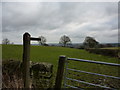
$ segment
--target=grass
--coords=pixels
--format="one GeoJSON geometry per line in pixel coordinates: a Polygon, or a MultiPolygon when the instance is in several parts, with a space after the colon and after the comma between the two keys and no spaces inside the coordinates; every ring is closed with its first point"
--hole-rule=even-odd
{"type": "MultiPolygon", "coordinates": [[[[58,47],[52,47],[48,46],[50,47],[40,46],[31,46],[31,51],[30,60],[34,62],[46,62],[50,63],[54,65],[54,72],[55,74],[57,70],[58,60],[60,55],[66,55],[67,57],[76,58],[91,60],[100,61],[108,62],[113,63],[119,63],[119,59],[100,55],[89,53],[87,51],[83,50],[70,48],[58,47]]],[[[101,73],[109,75],[118,76],[118,67],[114,67],[110,66],[102,65],[93,64],[81,62],[76,62],[72,61],[69,63],[69,67],[70,67],[74,68],[88,71],[97,73],[101,73]]],[[[17,60],[22,60],[22,50],[23,52],[22,47],[23,49],[22,45],[2,45],[2,59],[4,60],[8,60],[12,59],[17,60]]],[[[87,77],[88,81],[92,81],[94,79],[92,78],[93,79],[88,78],[88,75],[80,74],[83,79],[85,78],[86,79],[87,77]]],[[[93,82],[95,82],[94,80],[93,82]]]]}
{"type": "MultiPolygon", "coordinates": [[[[66,55],[68,57],[76,58],[85,59],[92,60],[101,61],[115,63],[120,63],[117,61],[120,61],[116,58],[113,58],[105,56],[93,54],[91,53],[86,52],[88,51],[77,49],[68,48],[60,47],[52,47],[36,46],[31,46],[31,56],[30,54],[31,61],[36,62],[45,62],[52,63],[56,69],[57,63],[57,62],[59,58],[60,55],[66,55]]],[[[18,60],[22,60],[22,54],[23,50],[21,49],[23,49],[22,45],[2,45],[2,59],[5,60],[13,59],[18,60]]]]}

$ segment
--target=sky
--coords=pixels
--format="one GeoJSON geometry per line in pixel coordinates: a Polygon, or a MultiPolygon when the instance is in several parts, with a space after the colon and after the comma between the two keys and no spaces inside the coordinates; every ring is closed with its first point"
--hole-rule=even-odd
{"type": "MultiPolygon", "coordinates": [[[[72,42],[75,43],[83,43],[83,40],[84,42],[86,36],[90,36],[95,38],[98,42],[103,43],[117,43],[118,41],[118,3],[116,2],[2,2],[2,35],[3,39],[7,38],[12,42],[16,44],[22,44],[22,37],[25,32],[27,32],[31,34],[31,36],[36,37],[42,36],[46,37],[47,41],[47,43],[58,43],[60,39],[61,36],[65,35],[69,36],[72,42]]],[[[38,42],[34,42],[32,43],[36,43],[38,42]]]]}

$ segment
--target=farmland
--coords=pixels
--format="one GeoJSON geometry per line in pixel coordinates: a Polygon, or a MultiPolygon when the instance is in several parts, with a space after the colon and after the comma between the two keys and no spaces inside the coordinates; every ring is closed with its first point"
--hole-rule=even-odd
{"type": "MultiPolygon", "coordinates": [[[[70,48],[58,47],[51,47],[47,46],[49,47],[41,46],[31,46],[31,50],[30,54],[31,52],[30,58],[31,58],[30,60],[34,62],[45,62],[50,63],[54,65],[54,73],[56,73],[57,69],[58,60],[60,55],[66,55],[66,57],[77,58],[91,60],[107,62],[114,63],[118,63],[119,59],[106,56],[99,55],[90,53],[84,50],[70,48]]],[[[81,62],[77,63],[73,61],[74,62],[70,62],[69,66],[73,68],[75,68],[88,71],[92,72],[105,74],[109,75],[118,76],[118,69],[117,67],[113,67],[104,65],[98,65],[94,64],[86,63],[81,62]]],[[[2,60],[12,60],[10,59],[17,60],[21,60],[22,62],[22,50],[23,52],[22,47],[23,49],[22,45],[2,45],[2,60]]],[[[96,82],[95,81],[93,78],[94,77],[90,78],[88,77],[90,76],[86,75],[86,78],[84,74],[81,74],[81,78],[84,79],[86,79],[87,77],[88,81],[96,82]]],[[[114,82],[115,81],[111,79],[108,83],[112,81],[111,80],[113,81],[114,84],[111,85],[112,87],[115,83],[114,82]]],[[[98,78],[97,76],[96,79],[98,78]]],[[[118,87],[117,85],[116,87],[118,87]]]]}

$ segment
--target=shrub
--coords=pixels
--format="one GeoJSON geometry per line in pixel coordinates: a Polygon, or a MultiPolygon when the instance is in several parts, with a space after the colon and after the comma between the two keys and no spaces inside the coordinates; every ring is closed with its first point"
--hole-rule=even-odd
{"type": "Polygon", "coordinates": [[[85,50],[91,53],[99,54],[107,56],[116,57],[118,57],[118,52],[120,52],[120,50],[116,49],[87,49],[85,50]]]}

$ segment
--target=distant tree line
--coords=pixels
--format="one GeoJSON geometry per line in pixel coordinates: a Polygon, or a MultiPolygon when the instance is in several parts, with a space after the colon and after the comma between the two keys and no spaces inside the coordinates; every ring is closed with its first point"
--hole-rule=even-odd
{"type": "MultiPolygon", "coordinates": [[[[86,49],[89,48],[101,48],[108,47],[112,47],[114,46],[108,43],[109,44],[100,44],[95,38],[88,36],[86,36],[84,42],[83,40],[83,44],[78,46],[79,47],[75,47],[73,43],[72,45],[72,41],[70,37],[66,35],[62,35],[64,36],[61,36],[59,42],[59,46],[67,47],[74,48],[86,49]]],[[[42,36],[40,36],[38,37],[42,40],[37,42],[39,43],[37,44],[44,46],[50,46],[46,43],[47,41],[46,37],[42,36]]],[[[4,45],[11,44],[15,44],[8,39],[9,38],[5,38],[2,40],[2,44],[6,44],[4,45]]],[[[53,46],[55,46],[54,44],[53,46]]]]}
{"type": "MultiPolygon", "coordinates": [[[[87,36],[84,41],[83,44],[83,46],[81,47],[86,48],[97,48],[99,46],[99,42],[95,40],[95,38],[87,36]]],[[[68,47],[68,45],[72,45],[72,42],[69,36],[65,35],[61,36],[60,39],[59,44],[64,47],[68,47]]],[[[38,44],[44,46],[48,46],[48,44],[46,44],[47,39],[43,36],[39,36],[39,38],[42,40],[38,41],[38,44]]],[[[2,40],[2,44],[7,44],[5,45],[10,44],[15,44],[13,42],[9,42],[11,41],[7,38],[5,38],[2,40]]]]}
{"type": "MultiPolygon", "coordinates": [[[[98,48],[100,46],[102,47],[101,43],[100,45],[99,43],[99,42],[95,40],[95,38],[87,36],[84,41],[83,44],[82,48],[98,48]]],[[[59,44],[64,47],[69,47],[67,46],[72,45],[72,42],[69,36],[65,35],[61,36],[60,39],[59,44]]],[[[40,36],[38,37],[42,40],[38,41],[39,45],[46,46],[48,46],[48,44],[46,44],[47,40],[44,36],[40,36]]],[[[11,41],[7,38],[5,38],[2,40],[2,44],[7,44],[5,45],[10,44],[15,44],[13,42],[9,42],[11,41]]]]}
{"type": "MultiPolygon", "coordinates": [[[[81,47],[86,48],[95,48],[99,47],[99,42],[95,40],[95,38],[87,36],[84,41],[83,44],[83,46],[81,47]]],[[[59,44],[64,47],[67,47],[68,45],[72,45],[72,42],[69,36],[65,35],[61,36],[60,39],[59,44]]],[[[38,41],[39,45],[45,46],[49,46],[46,44],[47,39],[43,36],[39,36],[39,37],[41,40],[42,41],[38,41]]]]}

